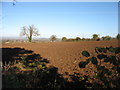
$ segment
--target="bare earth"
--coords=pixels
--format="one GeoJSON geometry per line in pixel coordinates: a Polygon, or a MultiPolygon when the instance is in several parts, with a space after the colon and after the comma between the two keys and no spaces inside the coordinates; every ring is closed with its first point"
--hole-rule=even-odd
{"type": "Polygon", "coordinates": [[[109,46],[118,47],[118,41],[83,41],[79,42],[55,42],[39,43],[12,43],[2,44],[2,48],[13,48],[17,47],[26,49],[27,50],[31,50],[35,52],[33,53],[40,54],[40,56],[47,59],[50,63],[47,64],[47,66],[54,66],[58,68],[58,72],[61,74],[65,75],[65,72],[69,72],[67,73],[72,74],[75,72],[80,72],[80,69],[78,65],[80,61],[84,59],[84,58],[81,54],[81,53],[83,50],[87,50],[92,54],[93,51],[94,53],[94,48],[97,47],[104,47],[108,46],[109,48],[109,46]]]}

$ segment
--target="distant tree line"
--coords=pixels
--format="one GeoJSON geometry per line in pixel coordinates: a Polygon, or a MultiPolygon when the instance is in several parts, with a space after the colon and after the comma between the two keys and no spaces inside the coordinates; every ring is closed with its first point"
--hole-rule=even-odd
{"type": "Polygon", "coordinates": [[[78,37],[74,38],[70,38],[62,37],[62,39],[60,40],[68,42],[66,41],[100,41],[103,40],[101,41],[108,40],[116,40],[114,39],[120,40],[120,34],[118,34],[115,38],[108,35],[106,36],[100,37],[102,38],[98,37],[101,35],[97,34],[93,34],[92,37],[93,38],[82,38],[78,37]]]}
{"type": "Polygon", "coordinates": [[[74,38],[69,38],[63,37],[61,40],[66,42],[69,41],[67,42],[72,41],[90,41],[92,39],[86,38],[82,38],[78,37],[74,38]]]}

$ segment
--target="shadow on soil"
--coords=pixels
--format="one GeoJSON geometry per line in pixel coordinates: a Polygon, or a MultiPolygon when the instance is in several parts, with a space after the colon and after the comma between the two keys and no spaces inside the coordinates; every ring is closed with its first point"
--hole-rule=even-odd
{"type": "Polygon", "coordinates": [[[24,68],[27,68],[31,70],[22,71],[19,67],[13,66],[14,67],[9,67],[7,71],[3,68],[2,75],[2,87],[5,88],[44,88],[52,88],[56,89],[67,88],[83,88],[85,89],[91,85],[92,84],[86,83],[87,79],[87,76],[84,80],[80,80],[75,74],[73,75],[68,75],[71,77],[72,81],[70,81],[66,78],[63,78],[63,75],[59,74],[58,72],[58,68],[53,66],[47,67],[46,64],[50,62],[46,59],[42,58],[39,54],[35,54],[34,52],[30,50],[26,50],[23,48],[2,48],[2,57],[3,67],[6,61],[7,62],[14,62],[16,60],[18,61],[16,62],[19,66],[19,62],[21,62],[24,68]]]}
{"type": "MultiPolygon", "coordinates": [[[[25,59],[26,61],[31,60],[37,60],[35,59],[40,60],[42,61],[40,62],[44,62],[48,63],[50,62],[46,60],[48,59],[44,59],[38,54],[33,53],[33,51],[31,50],[25,50],[24,48],[20,48],[16,47],[17,48],[2,48],[2,61],[4,65],[6,61],[7,65],[9,62],[14,62],[16,60],[20,60],[18,61],[25,59]]],[[[1,47],[0,49],[1,51],[1,47]]]]}

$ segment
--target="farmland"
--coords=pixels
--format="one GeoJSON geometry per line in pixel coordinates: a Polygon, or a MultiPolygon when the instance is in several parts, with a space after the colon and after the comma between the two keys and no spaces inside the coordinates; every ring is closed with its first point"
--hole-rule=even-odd
{"type": "MultiPolygon", "coordinates": [[[[112,40],[114,41],[89,41],[71,42],[49,42],[43,43],[39,42],[29,43],[10,43],[2,44],[2,58],[4,63],[7,62],[11,62],[17,60],[22,60],[21,57],[27,57],[26,61],[27,59],[36,61],[36,59],[39,59],[43,61],[47,68],[54,67],[58,68],[57,69],[57,73],[61,75],[65,78],[68,78],[69,81],[73,81],[72,80],[70,77],[70,75],[75,75],[73,74],[78,73],[82,75],[80,76],[91,74],[88,76],[93,75],[93,74],[92,70],[88,69],[93,67],[95,66],[90,65],[85,69],[81,69],[79,66],[79,62],[85,60],[85,57],[81,55],[82,51],[86,50],[91,53],[89,54],[91,55],[95,55],[95,50],[94,52],[95,47],[114,47],[118,47],[118,41],[116,40],[112,40]],[[90,73],[85,73],[88,72],[90,73]]],[[[27,70],[27,69],[21,69],[23,72],[27,70]]]]}
{"type": "Polygon", "coordinates": [[[82,57],[81,53],[83,50],[87,50],[91,52],[91,53],[94,52],[94,48],[97,47],[104,47],[108,46],[109,48],[109,46],[118,47],[118,41],[97,41],[99,42],[95,41],[84,41],[80,42],[57,42],[49,43],[51,42],[45,43],[20,43],[8,44],[4,44],[3,43],[2,48],[16,48],[14,47],[25,48],[26,50],[30,50],[35,51],[33,52],[41,55],[41,57],[46,58],[50,63],[48,64],[59,68],[59,72],[63,74],[65,72],[73,73],[75,70],[79,70],[78,64],[80,61],[82,57]]]}

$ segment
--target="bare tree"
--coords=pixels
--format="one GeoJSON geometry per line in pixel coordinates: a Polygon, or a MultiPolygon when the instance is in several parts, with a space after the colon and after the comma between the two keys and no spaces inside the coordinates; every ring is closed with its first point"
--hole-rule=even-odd
{"type": "Polygon", "coordinates": [[[24,26],[22,28],[22,32],[21,30],[20,36],[26,36],[27,37],[29,42],[32,42],[32,36],[39,36],[40,35],[37,28],[34,27],[34,25],[32,25],[28,27],[24,26]]]}

